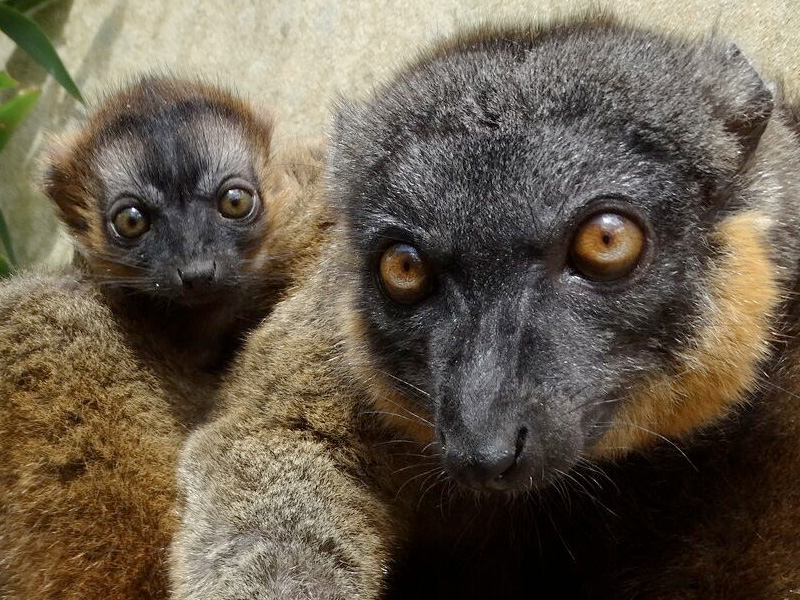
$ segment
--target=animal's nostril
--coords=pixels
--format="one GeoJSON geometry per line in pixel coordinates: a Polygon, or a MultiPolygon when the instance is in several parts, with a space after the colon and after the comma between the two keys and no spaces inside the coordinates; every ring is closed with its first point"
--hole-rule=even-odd
{"type": "Polygon", "coordinates": [[[528,433],[527,427],[522,427],[518,432],[515,444],[515,452],[514,456],[516,460],[519,458],[524,448],[528,433]]]}
{"type": "MultiPolygon", "coordinates": [[[[530,466],[529,427],[519,426],[515,428],[509,426],[508,430],[496,432],[492,439],[487,437],[476,440],[462,439],[457,436],[455,440],[448,440],[443,451],[444,461],[448,471],[453,478],[463,484],[476,489],[505,491],[517,487],[523,478],[527,480],[527,473],[530,466]]],[[[444,445],[444,434],[441,438],[444,445]]]]}
{"type": "Polygon", "coordinates": [[[511,474],[514,470],[523,451],[528,433],[528,429],[525,427],[521,427],[517,434],[513,456],[509,454],[499,465],[501,467],[505,467],[494,479],[495,484],[502,484],[502,480],[511,474]]]}

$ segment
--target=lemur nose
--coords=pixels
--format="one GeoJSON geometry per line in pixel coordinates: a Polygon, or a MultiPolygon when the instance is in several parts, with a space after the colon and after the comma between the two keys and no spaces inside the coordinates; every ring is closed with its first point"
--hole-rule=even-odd
{"type": "Polygon", "coordinates": [[[191,262],[182,269],[178,269],[178,273],[185,289],[190,290],[203,290],[212,287],[214,281],[216,269],[216,265],[215,261],[209,260],[200,260],[191,262]]]}
{"type": "Polygon", "coordinates": [[[459,482],[471,488],[503,491],[516,486],[516,471],[520,470],[518,461],[523,449],[527,432],[527,428],[520,428],[515,438],[501,438],[490,441],[484,440],[478,445],[465,450],[446,444],[444,455],[445,464],[451,476],[459,482]]]}

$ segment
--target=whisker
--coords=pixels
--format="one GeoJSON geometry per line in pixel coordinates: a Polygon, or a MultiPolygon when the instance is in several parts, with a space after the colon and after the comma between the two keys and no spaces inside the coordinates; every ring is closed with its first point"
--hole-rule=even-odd
{"type": "Polygon", "coordinates": [[[365,415],[375,415],[390,416],[395,417],[406,420],[410,422],[419,422],[418,416],[415,420],[416,415],[411,416],[407,416],[392,412],[387,411],[375,410],[366,410],[359,413],[365,415]]]}
{"type": "Polygon", "coordinates": [[[427,425],[433,428],[435,427],[433,423],[406,407],[389,397],[386,396],[382,396],[381,399],[389,402],[398,408],[406,412],[417,419],[422,423],[427,425]]]}
{"type": "Polygon", "coordinates": [[[381,369],[375,369],[375,370],[406,386],[416,392],[427,398],[431,397],[430,393],[427,392],[405,380],[386,371],[381,369]]]}
{"type": "MultiPolygon", "coordinates": [[[[680,454],[695,471],[699,473],[700,471],[683,450],[677,443],[663,435],[644,427],[634,423],[625,421],[624,425],[633,427],[656,437],[667,443],[680,453],[680,454]]],[[[611,425],[611,423],[596,423],[595,426],[604,426],[611,425]]]]}
{"type": "Polygon", "coordinates": [[[425,495],[441,481],[441,477],[446,474],[443,469],[438,469],[433,475],[429,475],[420,485],[420,487],[425,486],[429,479],[433,478],[433,482],[424,489],[420,495],[417,504],[417,510],[419,510],[422,505],[425,495]]]}
{"type": "MultiPolygon", "coordinates": [[[[405,481],[398,489],[395,496],[395,499],[399,498],[399,496],[402,491],[409,483],[422,477],[428,476],[432,473],[437,472],[440,468],[439,464],[437,466],[429,470],[414,476],[405,481]]],[[[414,466],[419,466],[418,464],[414,466]]]]}
{"type": "Polygon", "coordinates": [[[381,442],[377,442],[373,445],[378,446],[389,445],[393,444],[397,444],[401,443],[418,445],[420,442],[414,440],[396,439],[381,442]]]}

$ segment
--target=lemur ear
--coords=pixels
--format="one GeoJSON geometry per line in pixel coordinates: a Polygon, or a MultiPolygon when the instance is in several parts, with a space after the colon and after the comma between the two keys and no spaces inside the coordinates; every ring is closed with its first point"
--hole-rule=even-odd
{"type": "Polygon", "coordinates": [[[369,169],[373,160],[372,146],[360,132],[366,129],[364,121],[366,117],[360,105],[341,99],[336,104],[327,152],[329,200],[335,206],[341,208],[345,198],[348,194],[347,183],[351,181],[361,181],[370,176],[369,169]]]}
{"type": "Polygon", "coordinates": [[[85,181],[88,176],[75,148],[82,148],[80,133],[51,139],[41,161],[41,175],[39,187],[53,202],[60,213],[61,218],[73,234],[85,233],[92,218],[91,202],[86,191],[80,182],[85,181]]]}
{"type": "Polygon", "coordinates": [[[738,165],[739,172],[748,164],[756,149],[773,111],[774,105],[773,94],[742,52],[736,45],[731,43],[725,46],[722,53],[724,81],[717,92],[719,100],[718,109],[728,131],[736,136],[740,143],[740,151],[738,165]]]}
{"type": "Polygon", "coordinates": [[[330,139],[335,150],[349,150],[351,145],[345,142],[349,140],[357,139],[356,131],[362,123],[362,112],[356,103],[343,99],[339,99],[335,105],[334,116],[330,134],[330,139]]]}

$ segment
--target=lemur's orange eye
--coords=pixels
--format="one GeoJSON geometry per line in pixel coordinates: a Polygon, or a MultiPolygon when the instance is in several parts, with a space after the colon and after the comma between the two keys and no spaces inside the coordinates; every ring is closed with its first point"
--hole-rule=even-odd
{"type": "Polygon", "coordinates": [[[408,244],[400,243],[391,246],[385,250],[380,260],[379,272],[383,289],[388,297],[394,301],[403,304],[411,304],[421,301],[430,293],[432,286],[432,279],[429,267],[416,249],[408,244]]]}
{"type": "Polygon", "coordinates": [[[239,188],[232,188],[225,191],[221,196],[218,203],[218,211],[225,217],[231,219],[241,219],[247,217],[253,212],[256,202],[254,195],[246,190],[239,188]]]}
{"type": "Polygon", "coordinates": [[[572,239],[570,251],[570,258],[575,269],[588,279],[599,281],[608,281],[620,278],[630,273],[636,265],[644,250],[645,244],[645,236],[641,227],[628,217],[617,213],[609,212],[594,214],[582,224],[572,239]]]}
{"type": "Polygon", "coordinates": [[[143,209],[138,208],[135,206],[128,206],[122,208],[116,212],[112,220],[112,224],[114,229],[120,236],[131,239],[136,238],[144,234],[150,227],[149,221],[143,209]]]}

